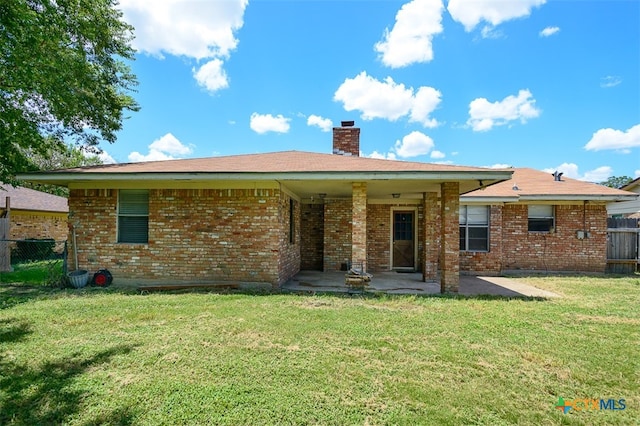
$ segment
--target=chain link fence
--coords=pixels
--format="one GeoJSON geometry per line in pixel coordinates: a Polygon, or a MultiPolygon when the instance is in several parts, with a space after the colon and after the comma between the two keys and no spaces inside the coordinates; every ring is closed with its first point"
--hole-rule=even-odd
{"type": "Polygon", "coordinates": [[[52,287],[63,287],[67,285],[67,242],[48,239],[4,240],[0,239],[0,284],[27,285],[44,285],[52,287]]]}

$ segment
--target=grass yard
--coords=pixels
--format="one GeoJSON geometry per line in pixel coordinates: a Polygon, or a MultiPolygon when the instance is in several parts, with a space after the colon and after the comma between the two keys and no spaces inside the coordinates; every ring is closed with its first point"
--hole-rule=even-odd
{"type": "Polygon", "coordinates": [[[0,285],[5,284],[44,284],[58,287],[62,287],[63,271],[63,260],[49,260],[21,263],[12,265],[13,271],[0,273],[0,285]]]}
{"type": "Polygon", "coordinates": [[[73,290],[0,286],[0,424],[21,425],[66,423],[72,425],[115,424],[233,424],[482,424],[581,425],[638,424],[640,417],[640,276],[619,278],[561,277],[521,279],[564,297],[550,300],[440,297],[383,297],[375,298],[280,295],[229,295],[206,293],[127,295],[112,288],[73,290]],[[566,415],[553,407],[561,396],[566,400],[587,398],[625,400],[625,410],[570,410],[566,415]]]}

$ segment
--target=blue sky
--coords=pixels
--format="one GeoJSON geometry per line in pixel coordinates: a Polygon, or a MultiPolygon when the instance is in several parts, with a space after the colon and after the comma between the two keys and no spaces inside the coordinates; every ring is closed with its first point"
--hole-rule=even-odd
{"type": "Polygon", "coordinates": [[[477,0],[351,1],[194,0],[120,0],[125,20],[135,26],[136,61],[130,64],[140,83],[135,95],[142,109],[127,118],[115,144],[103,146],[105,157],[118,162],[201,157],[292,150],[331,153],[331,128],[344,120],[354,120],[361,129],[361,155],[402,160],[493,167],[511,166],[564,171],[566,176],[597,182],[612,176],[640,177],[640,1],[477,0]]]}

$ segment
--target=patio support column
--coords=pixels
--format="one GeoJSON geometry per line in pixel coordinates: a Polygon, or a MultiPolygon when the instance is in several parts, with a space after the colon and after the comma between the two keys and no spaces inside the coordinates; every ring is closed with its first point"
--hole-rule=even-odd
{"type": "Polygon", "coordinates": [[[366,263],[367,257],[367,182],[354,182],[352,185],[352,254],[351,259],[354,266],[361,262],[365,262],[363,265],[365,272],[367,267],[366,263]]]}
{"type": "Polygon", "coordinates": [[[441,244],[441,253],[440,257],[441,265],[441,293],[457,293],[459,288],[459,199],[459,182],[445,182],[441,184],[441,225],[440,230],[441,244]]]}
{"type": "Polygon", "coordinates": [[[425,192],[423,195],[423,233],[422,237],[423,243],[422,260],[423,282],[430,280],[435,280],[437,276],[438,260],[438,246],[437,242],[438,220],[438,213],[437,198],[438,194],[435,192],[425,192]]]}

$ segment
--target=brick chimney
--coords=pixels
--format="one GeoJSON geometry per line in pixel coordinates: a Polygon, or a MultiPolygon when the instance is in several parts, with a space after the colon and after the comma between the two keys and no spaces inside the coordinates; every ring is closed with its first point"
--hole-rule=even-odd
{"type": "Polygon", "coordinates": [[[341,127],[333,127],[333,154],[349,156],[359,156],[359,142],[360,128],[354,127],[354,121],[341,121],[341,127]]]}

